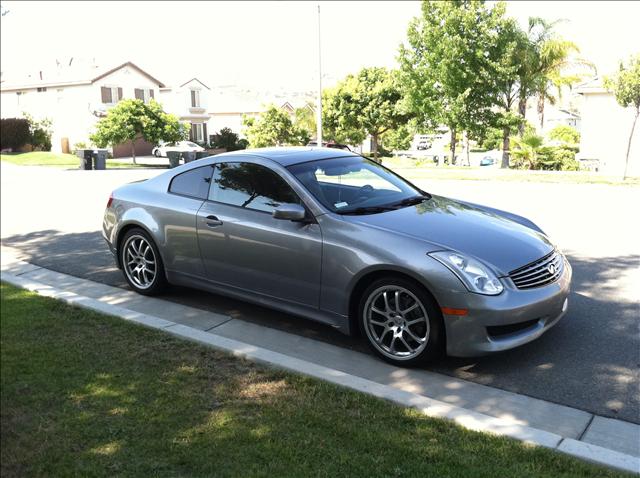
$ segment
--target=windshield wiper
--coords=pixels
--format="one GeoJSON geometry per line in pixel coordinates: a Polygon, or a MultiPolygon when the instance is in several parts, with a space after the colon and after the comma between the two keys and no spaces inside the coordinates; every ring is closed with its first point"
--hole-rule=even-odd
{"type": "Polygon", "coordinates": [[[407,198],[404,199],[392,205],[394,207],[400,207],[413,205],[418,204],[426,200],[427,200],[431,199],[431,195],[417,195],[419,196],[414,196],[407,198]]]}
{"type": "Polygon", "coordinates": [[[395,209],[395,207],[387,206],[369,206],[365,207],[359,207],[351,210],[347,210],[343,212],[340,212],[340,214],[347,215],[358,215],[373,214],[393,210],[395,209]]]}

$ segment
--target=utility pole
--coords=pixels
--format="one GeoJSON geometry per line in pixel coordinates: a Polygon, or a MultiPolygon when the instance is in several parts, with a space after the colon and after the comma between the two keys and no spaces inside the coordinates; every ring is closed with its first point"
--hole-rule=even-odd
{"type": "Polygon", "coordinates": [[[318,3],[318,90],[316,114],[317,114],[317,141],[316,143],[318,147],[322,147],[322,74],[321,51],[321,34],[320,11],[320,6],[318,3]]]}

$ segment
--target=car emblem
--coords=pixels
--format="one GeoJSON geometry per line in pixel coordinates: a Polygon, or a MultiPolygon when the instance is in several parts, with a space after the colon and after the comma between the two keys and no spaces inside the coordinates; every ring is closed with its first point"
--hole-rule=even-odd
{"type": "Polygon", "coordinates": [[[554,275],[556,272],[556,268],[554,264],[550,264],[547,268],[548,271],[550,275],[554,275]]]}

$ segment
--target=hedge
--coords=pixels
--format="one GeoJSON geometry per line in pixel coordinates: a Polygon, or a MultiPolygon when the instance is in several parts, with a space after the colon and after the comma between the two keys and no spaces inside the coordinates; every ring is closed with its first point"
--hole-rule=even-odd
{"type": "Polygon", "coordinates": [[[23,118],[4,118],[0,120],[0,149],[6,149],[11,148],[12,151],[15,151],[26,145],[31,140],[30,125],[28,120],[23,118]]]}

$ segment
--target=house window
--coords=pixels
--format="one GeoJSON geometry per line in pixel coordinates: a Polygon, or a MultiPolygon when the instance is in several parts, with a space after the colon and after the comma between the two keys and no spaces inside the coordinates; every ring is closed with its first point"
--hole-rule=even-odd
{"type": "Polygon", "coordinates": [[[37,90],[37,92],[46,92],[47,90],[47,88],[45,87],[38,87],[37,90]]]}
{"type": "Polygon", "coordinates": [[[122,95],[122,88],[118,87],[101,87],[101,99],[103,104],[114,104],[121,100],[123,96],[122,95]]]}
{"type": "Polygon", "coordinates": [[[63,97],[63,89],[58,89],[56,90],[57,94],[57,100],[58,102],[62,101],[63,97]]]}
{"type": "Polygon", "coordinates": [[[198,90],[191,90],[191,107],[200,107],[200,91],[198,90]]]}
{"type": "Polygon", "coordinates": [[[154,91],[153,89],[145,88],[135,88],[134,91],[135,98],[141,100],[145,103],[149,103],[150,99],[154,99],[154,91]]]}
{"type": "Polygon", "coordinates": [[[199,142],[203,142],[204,140],[203,124],[199,123],[201,124],[192,124],[191,127],[191,137],[192,141],[199,142]]]}

